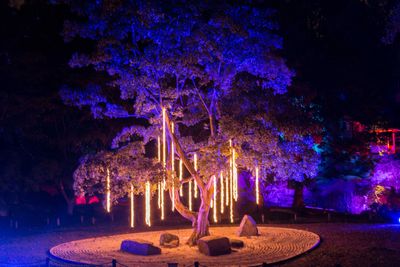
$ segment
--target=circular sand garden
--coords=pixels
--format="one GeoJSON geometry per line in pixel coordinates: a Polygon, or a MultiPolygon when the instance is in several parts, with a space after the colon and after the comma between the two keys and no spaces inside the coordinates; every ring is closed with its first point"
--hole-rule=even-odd
{"type": "Polygon", "coordinates": [[[166,232],[179,236],[181,244],[176,248],[165,248],[161,247],[161,255],[143,256],[131,254],[120,250],[121,241],[128,239],[141,240],[153,243],[155,246],[159,246],[159,236],[167,231],[156,231],[115,235],[72,241],[58,245],[50,249],[50,254],[55,257],[62,260],[89,264],[99,264],[110,263],[112,259],[116,259],[120,263],[130,266],[164,266],[168,263],[177,263],[184,266],[192,264],[196,261],[203,265],[212,266],[234,266],[241,265],[245,266],[254,265],[265,263],[274,263],[286,260],[302,254],[318,245],[320,239],[318,235],[308,231],[285,228],[258,226],[259,236],[245,237],[239,237],[235,235],[237,227],[211,227],[210,230],[211,235],[228,237],[228,238],[241,240],[245,243],[243,248],[233,249],[231,254],[216,256],[207,256],[200,253],[197,247],[189,247],[185,243],[192,231],[191,229],[169,230],[166,232]]]}

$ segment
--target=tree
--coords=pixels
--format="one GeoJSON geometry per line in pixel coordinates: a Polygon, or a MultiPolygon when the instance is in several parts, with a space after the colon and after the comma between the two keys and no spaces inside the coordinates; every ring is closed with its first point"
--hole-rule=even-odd
{"type": "Polygon", "coordinates": [[[193,223],[194,231],[187,243],[195,244],[199,238],[208,234],[208,218],[213,191],[213,177],[221,171],[229,173],[233,149],[239,167],[253,170],[258,165],[264,178],[269,174],[280,178],[288,175],[297,180],[303,180],[306,173],[311,177],[315,174],[315,169],[307,169],[306,159],[298,156],[304,152],[313,155],[311,133],[316,129],[306,113],[301,120],[291,112],[300,110],[295,103],[282,96],[286,92],[294,74],[277,52],[282,46],[282,39],[276,34],[278,27],[273,21],[274,12],[268,8],[239,5],[181,2],[165,3],[138,1],[107,2],[95,1],[59,1],[69,5],[76,18],[65,22],[64,39],[70,42],[78,37],[89,40],[87,46],[94,49],[89,53],[75,53],[70,62],[71,67],[87,67],[106,72],[113,78],[111,85],[119,89],[121,95],[117,98],[110,88],[102,88],[97,85],[89,85],[84,89],[63,88],[60,94],[65,103],[81,107],[89,106],[94,118],[135,118],[143,121],[126,127],[113,139],[111,152],[101,152],[93,156],[84,157],[74,175],[76,193],[103,192],[107,168],[115,184],[111,189],[113,200],[126,194],[132,183],[135,193],[144,193],[144,181],[152,182],[152,193],[158,188],[154,184],[164,180],[177,211],[193,223]],[[171,157],[164,157],[164,165],[155,159],[154,144],[163,133],[162,129],[166,130],[166,154],[170,155],[173,147],[175,157],[182,161],[189,175],[179,183],[171,157]],[[200,192],[201,203],[198,212],[192,211],[181,202],[178,191],[180,184],[195,182],[200,192]],[[198,170],[190,160],[196,152],[199,159],[198,170]]]}

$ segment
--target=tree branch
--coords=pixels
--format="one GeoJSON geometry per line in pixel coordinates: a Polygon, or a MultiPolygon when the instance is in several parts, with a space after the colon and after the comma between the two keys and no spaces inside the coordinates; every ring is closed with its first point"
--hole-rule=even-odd
{"type": "Polygon", "coordinates": [[[185,218],[191,221],[192,222],[192,226],[195,226],[197,222],[197,212],[191,211],[181,202],[179,194],[179,189],[174,189],[174,200],[173,198],[172,195],[172,190],[171,188],[167,191],[169,191],[170,198],[174,201],[174,205],[176,210],[185,218]]]}
{"type": "Polygon", "coordinates": [[[177,152],[183,163],[191,175],[196,180],[197,184],[201,191],[205,191],[205,186],[198,173],[194,168],[192,164],[188,159],[177,138],[176,138],[175,134],[172,133],[169,116],[166,110],[165,115],[166,123],[168,130],[170,136],[171,136],[177,152]]]}

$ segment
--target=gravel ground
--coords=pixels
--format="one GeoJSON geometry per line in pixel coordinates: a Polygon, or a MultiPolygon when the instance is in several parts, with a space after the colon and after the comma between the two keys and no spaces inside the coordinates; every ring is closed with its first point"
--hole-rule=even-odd
{"type": "MultiPolygon", "coordinates": [[[[305,254],[287,262],[282,263],[278,266],[400,266],[400,225],[384,224],[356,224],[334,223],[316,223],[314,224],[292,224],[266,225],[270,226],[284,227],[307,230],[319,234],[322,240],[321,244],[313,250],[305,254]]],[[[126,229],[119,227],[92,226],[75,229],[51,229],[44,231],[28,231],[12,233],[4,232],[4,228],[0,233],[0,266],[11,266],[14,264],[27,264],[45,262],[46,253],[49,248],[58,244],[74,240],[105,235],[128,233],[126,229]]],[[[156,227],[152,227],[151,230],[161,230],[164,228],[156,227]]]]}

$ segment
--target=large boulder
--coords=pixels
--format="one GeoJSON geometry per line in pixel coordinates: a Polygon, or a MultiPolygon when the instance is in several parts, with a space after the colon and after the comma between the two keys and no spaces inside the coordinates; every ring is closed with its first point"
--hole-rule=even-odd
{"type": "Polygon", "coordinates": [[[231,248],[243,248],[244,246],[244,242],[242,240],[236,239],[230,239],[230,244],[231,248]]]}
{"type": "Polygon", "coordinates": [[[153,245],[152,243],[144,241],[134,240],[123,240],[120,249],[123,251],[134,254],[139,255],[147,256],[148,255],[156,255],[161,254],[161,250],[160,248],[153,245]]]}
{"type": "Polygon", "coordinates": [[[161,246],[165,247],[170,248],[178,247],[179,245],[179,237],[170,233],[162,233],[160,237],[160,246],[161,246]]]}
{"type": "Polygon", "coordinates": [[[229,239],[226,237],[211,236],[207,236],[199,239],[197,243],[198,244],[198,248],[201,253],[206,255],[209,256],[215,256],[227,254],[231,253],[231,249],[229,239]]]}
{"type": "Polygon", "coordinates": [[[237,233],[238,236],[257,236],[258,234],[258,228],[257,228],[255,220],[250,216],[245,214],[241,222],[238,230],[237,233]]]}

